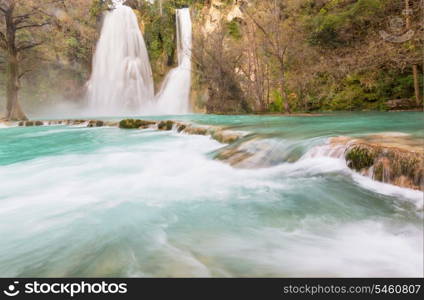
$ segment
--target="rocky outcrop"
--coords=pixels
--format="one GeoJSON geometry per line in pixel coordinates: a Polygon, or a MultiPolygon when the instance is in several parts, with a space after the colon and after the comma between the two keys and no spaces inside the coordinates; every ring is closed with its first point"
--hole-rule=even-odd
{"type": "Polygon", "coordinates": [[[156,128],[162,131],[168,131],[175,130],[179,133],[183,133],[188,134],[209,136],[214,139],[221,143],[225,144],[229,144],[233,143],[243,137],[245,133],[230,130],[216,126],[206,126],[196,125],[189,123],[182,122],[169,120],[159,121],[151,121],[141,120],[127,119],[123,120],[119,123],[119,127],[123,129],[137,129],[156,128]]]}
{"type": "Polygon", "coordinates": [[[414,110],[419,108],[421,107],[418,107],[415,100],[406,98],[407,99],[395,99],[387,101],[386,104],[387,109],[392,111],[405,110],[414,110]]]}
{"type": "Polygon", "coordinates": [[[45,124],[41,121],[31,121],[27,120],[29,121],[21,121],[17,124],[20,126],[30,127],[35,126],[42,126],[45,124]]]}
{"type": "Polygon", "coordinates": [[[157,124],[157,128],[160,130],[169,131],[173,129],[175,122],[170,120],[166,120],[168,121],[162,121],[157,124]]]}
{"type": "Polygon", "coordinates": [[[152,121],[141,120],[135,119],[125,119],[119,122],[119,128],[126,129],[145,129],[150,127],[156,125],[156,122],[152,121]]]}
{"type": "Polygon", "coordinates": [[[358,143],[354,143],[347,148],[345,157],[349,168],[350,168],[364,175],[371,177],[375,180],[382,182],[388,183],[403,187],[424,191],[424,169],[423,152],[417,152],[405,149],[394,147],[388,147],[380,144],[358,143]]]}
{"type": "Polygon", "coordinates": [[[372,178],[377,181],[417,190],[424,190],[424,150],[422,141],[400,133],[387,133],[371,135],[358,139],[346,138],[335,138],[330,141],[334,146],[343,144],[345,147],[344,155],[348,167],[361,174],[372,178]]]}

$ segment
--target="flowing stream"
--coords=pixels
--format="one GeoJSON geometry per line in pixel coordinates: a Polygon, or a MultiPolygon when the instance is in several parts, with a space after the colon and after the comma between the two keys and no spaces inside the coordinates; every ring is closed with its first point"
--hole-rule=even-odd
{"type": "Polygon", "coordinates": [[[364,113],[360,114],[334,114],[317,117],[247,116],[195,115],[151,118],[158,119],[179,119],[204,124],[218,125],[250,133],[247,137],[273,144],[281,158],[268,167],[256,169],[238,169],[213,158],[216,151],[226,146],[208,137],[150,130],[123,130],[116,128],[93,128],[54,126],[0,128],[0,277],[89,276],[229,277],[236,276],[387,276],[423,276],[423,193],[373,181],[349,170],[343,160],[323,155],[310,156],[311,151],[325,144],[329,137],[342,135],[357,136],[378,132],[400,132],[422,141],[424,135],[421,124],[424,120],[423,113],[364,113]]]}

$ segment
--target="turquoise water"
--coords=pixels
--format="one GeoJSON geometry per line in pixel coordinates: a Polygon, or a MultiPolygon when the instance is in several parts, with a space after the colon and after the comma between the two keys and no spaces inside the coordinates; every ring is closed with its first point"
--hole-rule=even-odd
{"type": "Polygon", "coordinates": [[[328,137],[344,135],[354,136],[382,132],[401,132],[423,139],[424,113],[365,113],[360,114],[337,114],[311,117],[194,115],[179,117],[155,117],[163,119],[178,119],[223,126],[250,133],[247,138],[274,142],[283,159],[270,167],[258,169],[237,169],[214,159],[214,152],[226,146],[207,137],[149,130],[126,131],[115,128],[89,128],[61,126],[0,129],[0,277],[87,276],[153,277],[314,276],[423,276],[423,238],[422,193],[375,182],[350,171],[343,160],[325,156],[311,157],[309,153],[327,141],[328,137]],[[291,159],[284,159],[289,151],[291,159]]]}

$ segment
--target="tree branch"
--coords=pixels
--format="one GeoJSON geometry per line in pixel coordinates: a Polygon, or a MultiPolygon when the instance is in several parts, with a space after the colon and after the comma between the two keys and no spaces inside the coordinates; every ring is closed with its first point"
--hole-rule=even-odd
{"type": "Polygon", "coordinates": [[[32,72],[32,70],[25,70],[25,71],[20,74],[19,73],[18,79],[20,79],[25,75],[30,72],[32,72]]]}
{"type": "Polygon", "coordinates": [[[17,52],[19,52],[33,48],[38,46],[44,43],[42,42],[36,42],[38,43],[34,43],[23,46],[17,48],[17,52]]]}
{"type": "Polygon", "coordinates": [[[32,24],[20,26],[16,27],[16,29],[17,31],[22,29],[29,28],[42,27],[48,25],[50,25],[50,22],[45,22],[47,23],[37,24],[32,24]]]}
{"type": "Polygon", "coordinates": [[[0,47],[4,49],[7,49],[7,40],[4,34],[0,31],[0,47]]]}
{"type": "Polygon", "coordinates": [[[13,18],[15,21],[14,20],[14,24],[17,25],[23,22],[31,16],[35,15],[39,12],[30,12],[32,13],[28,13],[23,15],[13,17],[13,18]]]}

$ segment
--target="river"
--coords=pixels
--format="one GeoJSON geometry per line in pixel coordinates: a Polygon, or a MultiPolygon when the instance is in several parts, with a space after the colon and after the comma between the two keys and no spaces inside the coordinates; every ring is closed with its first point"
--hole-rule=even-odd
{"type": "Polygon", "coordinates": [[[307,154],[334,136],[360,136],[373,133],[401,132],[423,141],[423,113],[403,112],[399,113],[350,113],[307,117],[265,116],[232,116],[198,115],[155,117],[150,119],[177,119],[203,124],[224,126],[247,134],[246,138],[273,143],[276,154],[267,167],[246,169],[233,167],[214,158],[217,150],[227,146],[207,137],[152,130],[124,130],[110,127],[92,128],[65,126],[16,127],[0,128],[0,277],[7,277],[244,277],[292,277],[325,276],[348,277],[365,276],[382,277],[423,276],[423,193],[377,182],[350,171],[343,160],[324,156],[312,157],[307,154]]]}

